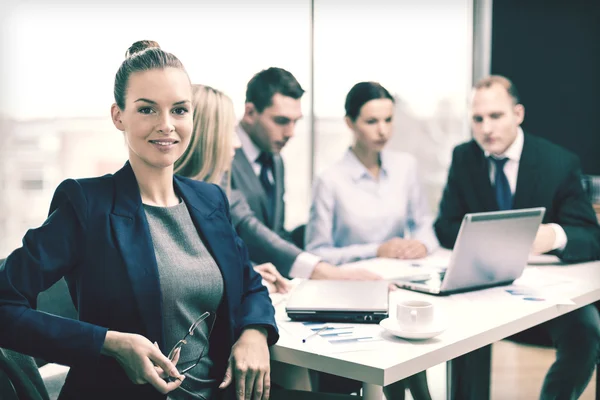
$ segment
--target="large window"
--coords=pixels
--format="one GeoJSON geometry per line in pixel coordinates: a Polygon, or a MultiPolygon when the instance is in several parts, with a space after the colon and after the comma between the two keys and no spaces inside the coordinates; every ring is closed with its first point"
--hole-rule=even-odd
{"type": "Polygon", "coordinates": [[[393,2],[382,0],[351,2],[344,6],[340,0],[315,0],[315,125],[315,170],[317,174],[341,157],[352,141],[352,135],[344,121],[344,108],[345,96],[353,85],[361,81],[378,81],[396,97],[395,132],[388,146],[394,150],[410,152],[417,157],[423,182],[433,211],[437,210],[437,206],[446,177],[453,147],[468,136],[465,117],[465,107],[471,79],[471,62],[472,0],[398,0],[393,2]]]}
{"type": "Polygon", "coordinates": [[[128,157],[121,133],[114,128],[109,118],[114,75],[130,43],[142,39],[155,40],[182,60],[194,83],[208,84],[224,91],[233,99],[238,117],[243,111],[246,84],[253,74],[271,65],[289,69],[308,92],[303,99],[304,118],[298,126],[295,137],[283,151],[286,167],[286,227],[291,228],[306,221],[310,200],[311,166],[317,174],[340,157],[351,141],[351,135],[343,121],[345,95],[353,84],[362,80],[378,80],[397,97],[396,132],[390,147],[417,155],[433,211],[436,208],[454,144],[468,137],[463,117],[470,82],[472,13],[470,0],[422,0],[374,1],[308,0],[245,2],[234,0],[214,0],[158,2],[133,0],[117,2],[65,0],[61,2],[35,0],[0,4],[0,88],[0,187],[0,258],[19,245],[25,230],[44,221],[52,194],[59,182],[68,177],[94,176],[116,171],[128,157]],[[314,132],[310,118],[312,110],[317,117],[314,132]],[[311,48],[311,26],[314,22],[314,48],[311,48]],[[315,140],[315,153],[310,155],[313,135],[315,140]],[[314,21],[311,20],[311,3],[314,3],[314,21]],[[315,87],[313,106],[310,88],[315,87]]]}
{"type": "MultiPolygon", "coordinates": [[[[94,176],[115,171],[128,159],[121,134],[109,120],[114,76],[130,43],[142,39],[157,40],[164,49],[177,55],[185,65],[193,82],[207,84],[224,91],[233,99],[238,118],[243,111],[246,85],[253,74],[270,66],[277,66],[290,70],[307,90],[310,85],[310,1],[244,3],[236,0],[219,0],[148,2],[133,0],[117,2],[85,1],[48,2],[36,0],[3,6],[1,15],[2,63],[1,125],[0,180],[3,184],[0,205],[0,259],[18,246],[27,228],[41,224],[46,216],[52,193],[61,180],[70,177],[94,176]]],[[[306,218],[310,191],[309,124],[306,118],[298,127],[296,136],[285,149],[288,212],[287,223],[291,228],[306,218]]],[[[309,104],[307,95],[303,103],[307,117],[309,104]]]]}

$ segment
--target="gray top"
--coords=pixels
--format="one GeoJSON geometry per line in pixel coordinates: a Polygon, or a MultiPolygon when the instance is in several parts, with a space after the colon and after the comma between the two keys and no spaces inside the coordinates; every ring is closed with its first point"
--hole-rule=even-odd
{"type": "Polygon", "coordinates": [[[179,361],[177,367],[180,371],[197,361],[199,354],[203,354],[200,363],[186,374],[186,378],[178,389],[169,394],[168,399],[209,399],[219,383],[211,376],[213,363],[208,354],[208,336],[215,318],[215,314],[223,295],[223,278],[216,263],[202,241],[192,221],[185,203],[170,207],[157,207],[144,204],[157,262],[162,296],[162,310],[166,347],[163,351],[166,355],[175,344],[185,336],[189,328],[200,315],[207,311],[212,313],[210,317],[200,324],[194,335],[188,336],[186,344],[182,347],[179,361]]]}

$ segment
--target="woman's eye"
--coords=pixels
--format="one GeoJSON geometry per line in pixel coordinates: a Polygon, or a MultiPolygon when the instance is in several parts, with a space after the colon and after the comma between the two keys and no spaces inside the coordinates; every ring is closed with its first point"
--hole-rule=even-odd
{"type": "Polygon", "coordinates": [[[183,107],[179,107],[181,108],[176,108],[173,112],[178,115],[184,115],[189,112],[187,108],[183,107]]]}
{"type": "Polygon", "coordinates": [[[137,111],[143,114],[151,114],[153,110],[149,107],[145,107],[141,108],[137,111]]]}

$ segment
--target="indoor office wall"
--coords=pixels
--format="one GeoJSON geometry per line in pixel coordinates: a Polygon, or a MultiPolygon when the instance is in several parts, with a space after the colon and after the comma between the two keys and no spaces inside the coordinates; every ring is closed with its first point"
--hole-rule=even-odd
{"type": "Polygon", "coordinates": [[[600,108],[600,10],[598,2],[589,0],[535,1],[502,0],[493,2],[492,27],[492,72],[505,75],[512,79],[520,92],[526,112],[523,128],[532,133],[546,138],[574,152],[581,158],[584,174],[600,175],[600,119],[598,115],[600,108]]]}
{"type": "Polygon", "coordinates": [[[314,39],[314,51],[315,173],[318,174],[342,157],[352,140],[352,134],[344,122],[344,108],[345,96],[354,84],[361,81],[378,81],[396,97],[395,130],[388,147],[393,150],[410,152],[417,157],[423,184],[426,188],[432,210],[436,211],[446,179],[453,146],[469,138],[469,130],[466,124],[466,106],[472,78],[472,35],[473,23],[472,0],[400,0],[393,2],[382,0],[344,2],[340,0],[315,0],[314,39]]]}
{"type": "MultiPolygon", "coordinates": [[[[1,54],[0,99],[0,259],[19,245],[27,229],[41,225],[46,217],[52,194],[59,183],[67,177],[95,176],[115,172],[128,158],[122,135],[112,124],[110,117],[114,76],[130,44],[136,40],[149,39],[158,41],[164,49],[177,55],[185,65],[193,83],[208,84],[223,91],[234,100],[237,118],[242,115],[247,81],[257,72],[271,66],[279,66],[292,72],[307,90],[310,86],[310,0],[245,2],[241,0],[200,0],[195,2],[176,0],[168,2],[132,0],[118,1],[33,0],[25,2],[3,2],[0,6],[0,50],[1,54]]],[[[304,96],[303,105],[306,116],[298,127],[296,136],[285,149],[288,212],[287,221],[291,227],[307,219],[310,187],[310,139],[309,96],[304,96]]]]}

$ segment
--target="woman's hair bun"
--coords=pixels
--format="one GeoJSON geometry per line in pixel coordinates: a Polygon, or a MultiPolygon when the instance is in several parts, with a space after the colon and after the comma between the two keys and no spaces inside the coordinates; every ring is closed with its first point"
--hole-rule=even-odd
{"type": "Polygon", "coordinates": [[[147,49],[152,48],[159,48],[160,50],[160,46],[157,41],[147,40],[141,40],[133,43],[127,50],[124,57],[128,58],[147,49]]]}

